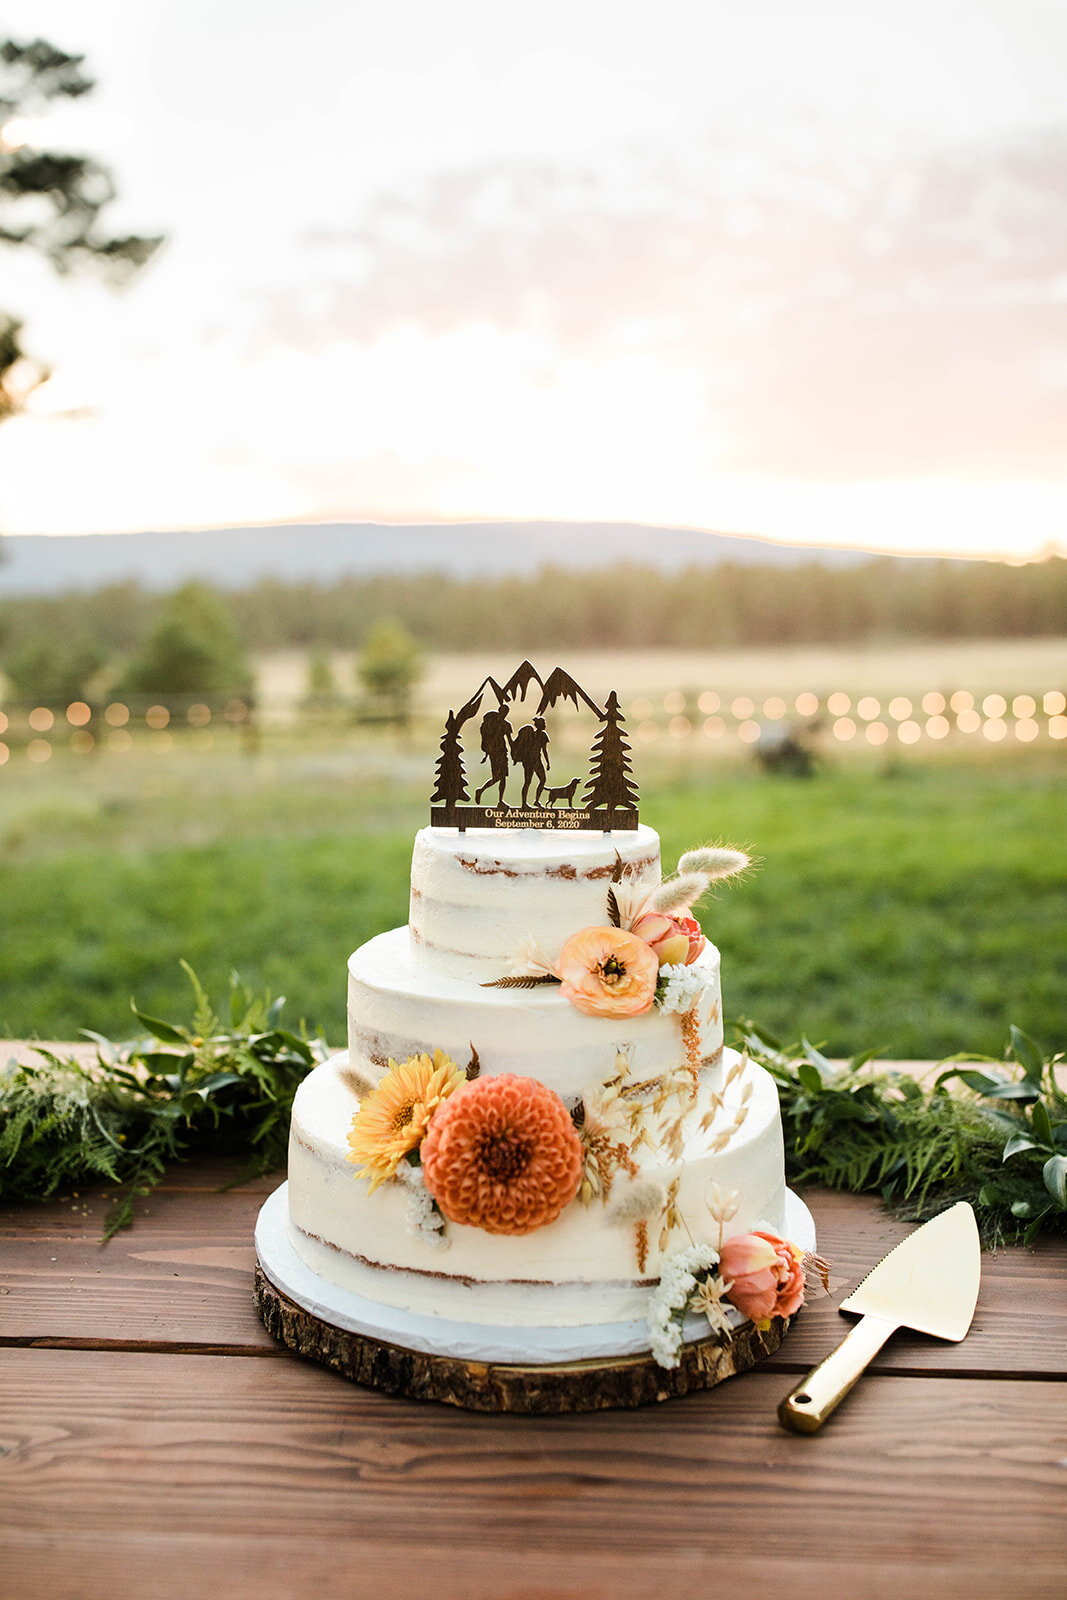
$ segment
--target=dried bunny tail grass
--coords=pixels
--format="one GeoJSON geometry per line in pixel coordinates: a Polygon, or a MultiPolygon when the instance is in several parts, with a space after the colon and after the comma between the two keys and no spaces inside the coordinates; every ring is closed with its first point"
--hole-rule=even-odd
{"type": "Polygon", "coordinates": [[[678,874],[699,874],[711,881],[727,878],[745,870],[751,863],[751,858],[745,851],[730,847],[704,847],[683,854],[678,863],[678,874]]]}
{"type": "Polygon", "coordinates": [[[668,915],[687,912],[693,904],[707,890],[710,879],[702,873],[686,873],[666,880],[652,893],[647,903],[649,909],[668,915]]]}
{"type": "Polygon", "coordinates": [[[641,1178],[632,1178],[624,1187],[615,1189],[607,1215],[607,1221],[613,1225],[628,1226],[647,1221],[661,1213],[667,1204],[667,1192],[665,1186],[653,1179],[641,1178]]]}

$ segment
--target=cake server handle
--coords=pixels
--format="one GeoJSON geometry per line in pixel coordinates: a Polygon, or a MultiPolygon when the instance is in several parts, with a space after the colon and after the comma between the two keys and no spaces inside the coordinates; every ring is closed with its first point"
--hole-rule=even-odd
{"type": "Polygon", "coordinates": [[[794,1431],[809,1433],[815,1432],[849,1392],[869,1363],[900,1324],[866,1314],[855,1326],[837,1348],[809,1373],[778,1406],[778,1417],[783,1426],[794,1431]]]}

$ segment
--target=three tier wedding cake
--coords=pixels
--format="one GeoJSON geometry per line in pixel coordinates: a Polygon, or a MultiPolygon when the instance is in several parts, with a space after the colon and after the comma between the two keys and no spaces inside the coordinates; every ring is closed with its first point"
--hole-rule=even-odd
{"type": "Polygon", "coordinates": [[[665,880],[658,835],[638,820],[621,711],[613,694],[602,710],[578,690],[600,721],[584,805],[574,806],[576,782],[551,788],[545,711],[572,681],[558,671],[542,681],[526,663],[507,685],[487,684],[445,727],[433,820],[414,840],[408,926],[382,933],[357,949],[348,962],[348,1050],[314,1070],[296,1094],[286,1191],[275,1207],[285,1246],[259,1251],[276,1284],[326,1321],[421,1351],[541,1363],[641,1352],[669,1371],[692,1340],[728,1342],[746,1319],[765,1326],[794,1312],[803,1297],[802,1253],[814,1244],[808,1213],[786,1189],[777,1091],[767,1072],[724,1046],[718,951],[705,938],[692,910],[711,883],[746,867],[745,853],[715,845],[689,851],[665,880]],[[460,734],[479,712],[486,780],[470,807],[460,734]],[[538,714],[516,729],[516,708],[534,681],[541,694],[538,714]],[[518,805],[503,799],[521,771],[526,780],[518,805]],[[476,805],[490,784],[499,788],[494,806],[476,805]]]}

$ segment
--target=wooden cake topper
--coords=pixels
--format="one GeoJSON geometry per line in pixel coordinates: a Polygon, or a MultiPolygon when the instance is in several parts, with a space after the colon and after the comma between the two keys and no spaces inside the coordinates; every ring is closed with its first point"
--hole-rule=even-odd
{"type": "Polygon", "coordinates": [[[489,675],[459,712],[449,710],[435,771],[436,783],[431,799],[431,825],[456,827],[561,829],[590,831],[635,830],[638,826],[638,791],[633,779],[621,705],[613,690],[601,709],[560,666],[543,679],[529,661],[524,661],[503,687],[489,675]],[[552,771],[546,715],[561,699],[592,713],[599,725],[591,746],[587,774],[561,777],[552,771]],[[467,766],[474,752],[463,748],[463,731],[477,719],[479,779],[482,766],[489,770],[471,798],[467,766]],[[518,703],[526,699],[532,684],[540,691],[534,713],[525,722],[518,703]]]}

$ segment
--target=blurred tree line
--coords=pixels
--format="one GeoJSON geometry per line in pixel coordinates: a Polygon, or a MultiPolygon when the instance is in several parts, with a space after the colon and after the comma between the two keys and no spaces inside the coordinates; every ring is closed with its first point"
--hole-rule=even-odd
{"type": "Polygon", "coordinates": [[[420,650],[513,649],[518,639],[524,648],[705,648],[976,638],[1019,638],[1067,634],[1067,560],[1057,558],[1016,568],[987,562],[913,561],[877,558],[851,567],[827,567],[815,562],[787,568],[732,563],[671,573],[632,565],[578,573],[548,568],[535,575],[466,579],[435,573],[340,578],[329,583],[262,580],[242,590],[224,593],[195,582],[162,597],[132,582],[52,596],[0,600],[0,666],[28,692],[35,658],[51,657],[58,676],[76,656],[81,674],[108,666],[113,684],[152,693],[179,682],[173,663],[184,655],[187,689],[248,689],[247,653],[287,649],[318,651],[365,649],[378,629],[378,649],[389,655],[389,628],[399,623],[420,650]]]}

